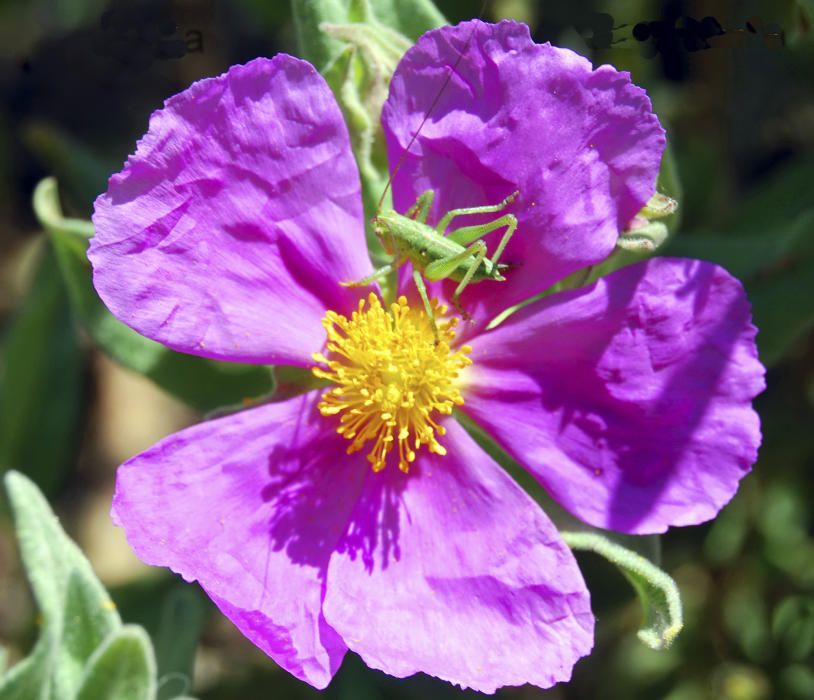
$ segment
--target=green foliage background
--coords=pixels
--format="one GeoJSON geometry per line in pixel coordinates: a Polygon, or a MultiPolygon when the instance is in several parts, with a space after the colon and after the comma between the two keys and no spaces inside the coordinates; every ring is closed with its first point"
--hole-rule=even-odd
{"type": "MultiPolygon", "coordinates": [[[[500,691],[504,699],[806,700],[814,697],[814,351],[814,5],[810,1],[586,2],[439,0],[437,7],[449,19],[514,17],[528,21],[537,41],[548,40],[631,72],[634,81],[646,87],[666,128],[682,194],[679,225],[665,253],[714,260],[741,278],[752,301],[770,389],[756,401],[765,434],[759,462],[733,501],[711,525],[669,532],[662,540],[664,568],[679,582],[687,626],[670,651],[650,651],[635,638],[641,612],[625,580],[610,565],[590,554],[580,555],[598,620],[596,651],[577,666],[573,683],[547,691],[528,687],[500,691]],[[687,19],[716,18],[727,34],[702,45],[687,19]],[[658,45],[633,38],[636,23],[663,20],[658,45]]],[[[156,2],[0,0],[0,467],[20,470],[38,484],[107,585],[124,621],[145,625],[156,648],[161,698],[183,693],[197,641],[193,694],[205,700],[240,698],[313,698],[321,695],[288,676],[231,629],[198,590],[125,558],[125,543],[105,518],[116,463],[220,403],[235,403],[270,389],[272,378],[253,369],[167,357],[135,337],[116,360],[153,380],[194,410],[190,411],[102,358],[97,348],[118,329],[94,325],[96,308],[75,303],[84,291],[67,287],[59,270],[78,261],[69,241],[43,235],[30,206],[35,184],[49,174],[58,177],[65,215],[87,220],[109,174],[118,170],[145,129],[149,113],[189,83],[259,55],[297,51],[290,4],[261,0],[156,2]]],[[[9,512],[0,505],[0,642],[12,663],[28,653],[37,634],[34,609],[16,550],[9,512]]],[[[402,682],[369,670],[351,654],[324,697],[354,700],[475,697],[434,679],[419,676],[402,682]]]]}

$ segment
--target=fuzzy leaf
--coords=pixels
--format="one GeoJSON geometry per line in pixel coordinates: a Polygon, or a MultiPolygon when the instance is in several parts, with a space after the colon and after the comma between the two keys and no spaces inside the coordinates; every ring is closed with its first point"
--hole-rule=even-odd
{"type": "Polygon", "coordinates": [[[70,575],[65,593],[63,624],[55,661],[55,688],[66,689],[75,689],[80,683],[84,668],[88,660],[108,635],[121,627],[121,622],[110,597],[95,577],[73,571],[70,575]]]}
{"type": "Polygon", "coordinates": [[[655,252],[666,240],[668,236],[668,230],[666,225],[658,221],[654,221],[633,231],[626,232],[619,236],[617,243],[617,247],[627,252],[633,253],[650,254],[655,252]]]}
{"type": "Polygon", "coordinates": [[[121,626],[121,621],[108,594],[93,572],[88,561],[74,543],[67,537],[41,493],[33,483],[17,472],[9,472],[5,478],[23,564],[43,620],[40,637],[31,655],[12,670],[0,685],[0,699],[26,697],[60,700],[71,696],[78,686],[84,665],[102,640],[121,626]]]}
{"type": "Polygon", "coordinates": [[[339,23],[347,21],[348,13],[346,3],[341,0],[310,0],[306,2],[299,0],[292,0],[291,7],[297,42],[297,55],[307,60],[321,70],[335,59],[342,50],[343,44],[319,29],[320,24],[324,22],[339,23]]]}
{"type": "Polygon", "coordinates": [[[81,681],[80,687],[75,696],[75,700],[99,700],[105,698],[120,700],[153,700],[156,696],[156,672],[154,655],[149,639],[141,627],[127,625],[108,637],[89,660],[81,681]]]}
{"type": "Polygon", "coordinates": [[[370,4],[379,21],[415,41],[425,32],[449,23],[431,0],[370,0],[370,4]]]}
{"type": "Polygon", "coordinates": [[[9,472],[4,479],[13,515],[21,556],[35,599],[47,626],[54,620],[62,620],[64,614],[88,616],[88,622],[98,633],[99,640],[120,625],[120,620],[107,592],[97,579],[88,561],[79,549],[67,536],[39,490],[29,479],[16,472],[9,472]]]}
{"type": "Polygon", "coordinates": [[[19,662],[6,673],[0,677],[0,700],[51,700],[50,688],[51,684],[51,661],[52,643],[50,637],[41,636],[35,647],[29,656],[19,662]]]}
{"type": "Polygon", "coordinates": [[[678,589],[673,579],[649,560],[625,546],[598,532],[561,531],[562,538],[572,549],[592,551],[600,555],[619,568],[638,593],[644,611],[644,622],[638,633],[639,640],[651,648],[657,650],[668,649],[683,627],[683,612],[678,589]]]}

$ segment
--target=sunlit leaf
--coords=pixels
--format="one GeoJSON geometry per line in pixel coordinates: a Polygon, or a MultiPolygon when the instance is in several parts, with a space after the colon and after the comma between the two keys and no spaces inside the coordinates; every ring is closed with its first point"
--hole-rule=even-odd
{"type": "Polygon", "coordinates": [[[23,662],[21,670],[11,669],[11,680],[0,685],[0,698],[4,699],[6,684],[13,688],[26,687],[53,699],[69,698],[78,686],[83,666],[100,642],[122,624],[107,592],[95,576],[87,559],[65,533],[42,495],[33,483],[17,472],[9,472],[4,479],[15,523],[21,558],[43,621],[39,640],[31,657],[23,662]]]}

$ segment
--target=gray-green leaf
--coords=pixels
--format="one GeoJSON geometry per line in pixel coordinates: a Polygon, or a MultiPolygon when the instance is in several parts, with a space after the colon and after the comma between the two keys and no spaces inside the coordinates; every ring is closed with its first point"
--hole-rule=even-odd
{"type": "Polygon", "coordinates": [[[149,639],[141,627],[128,625],[111,635],[96,651],[90,659],[81,680],[81,684],[74,700],[99,700],[105,698],[120,700],[153,700],[156,695],[156,673],[155,660],[149,639]]]}
{"type": "Polygon", "coordinates": [[[370,4],[374,11],[379,21],[415,41],[424,33],[431,29],[442,26],[448,23],[444,16],[437,8],[431,0],[369,0],[370,4]]]}
{"type": "Polygon", "coordinates": [[[333,61],[342,50],[343,44],[331,35],[319,30],[322,23],[338,24],[353,22],[368,22],[373,16],[381,24],[415,41],[422,34],[430,29],[448,24],[444,17],[431,0],[307,0],[292,0],[291,5],[299,56],[309,61],[321,71],[333,61]]]}
{"type": "Polygon", "coordinates": [[[101,641],[121,626],[120,618],[108,594],[96,577],[88,561],[77,547],[67,536],[39,490],[29,479],[16,472],[9,472],[5,479],[23,564],[43,620],[39,639],[31,655],[11,670],[0,683],[0,700],[15,698],[41,698],[45,700],[58,700],[71,697],[78,686],[84,665],[101,641]]]}
{"type": "MultiPolygon", "coordinates": [[[[11,506],[22,560],[38,606],[47,626],[50,620],[61,620],[65,609],[66,593],[72,578],[81,580],[81,584],[73,584],[72,593],[67,599],[87,613],[92,606],[94,613],[94,620],[101,637],[120,625],[119,617],[108,594],[96,577],[88,561],[79,549],[67,536],[43,496],[30,480],[17,472],[9,472],[4,479],[11,506]]],[[[76,614],[79,608],[70,607],[70,612],[76,614]]]]}
{"type": "Polygon", "coordinates": [[[292,0],[291,5],[297,43],[297,52],[299,56],[307,60],[320,70],[334,60],[342,50],[343,44],[329,35],[319,30],[320,24],[324,22],[337,23],[347,21],[347,4],[341,0],[310,0],[306,2],[299,0],[292,0]]]}
{"type": "Polygon", "coordinates": [[[36,645],[29,656],[19,662],[6,673],[0,677],[0,700],[50,700],[51,674],[51,659],[52,643],[49,637],[41,636],[36,645]]]}

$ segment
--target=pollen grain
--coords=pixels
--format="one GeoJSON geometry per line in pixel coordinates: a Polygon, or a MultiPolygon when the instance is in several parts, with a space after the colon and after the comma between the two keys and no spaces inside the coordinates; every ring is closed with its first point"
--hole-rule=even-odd
{"type": "Polygon", "coordinates": [[[454,328],[458,321],[455,317],[439,321],[448,310],[433,299],[433,309],[437,322],[437,336],[424,309],[411,307],[403,296],[386,309],[375,294],[371,293],[367,299],[361,299],[350,318],[328,310],[322,322],[328,334],[326,353],[314,353],[313,358],[320,366],[312,368],[313,374],[334,384],[323,396],[318,408],[323,416],[340,415],[337,432],[349,440],[348,454],[360,451],[367,442],[373,443],[367,457],[376,472],[383,470],[395,445],[398,449],[398,467],[407,473],[420,448],[425,447],[432,453],[443,455],[447,453],[436,437],[446,434],[439,417],[451,414],[454,406],[463,404],[463,398],[457,386],[458,373],[472,361],[466,356],[471,350],[470,346],[451,347],[455,338],[454,328]]]}

